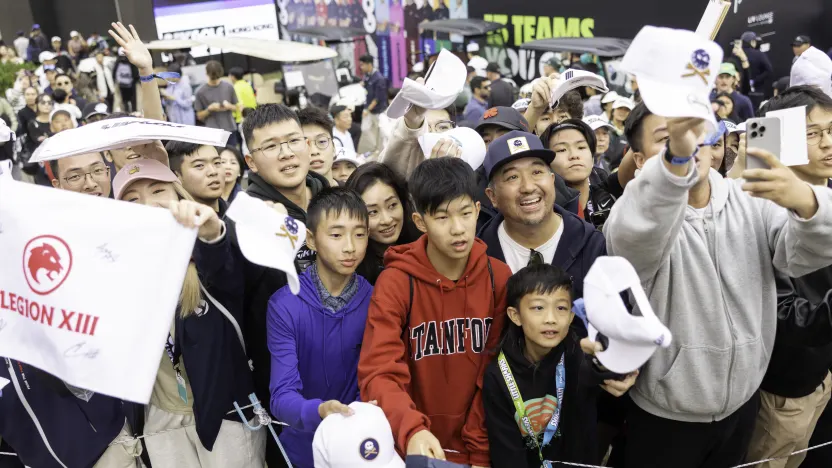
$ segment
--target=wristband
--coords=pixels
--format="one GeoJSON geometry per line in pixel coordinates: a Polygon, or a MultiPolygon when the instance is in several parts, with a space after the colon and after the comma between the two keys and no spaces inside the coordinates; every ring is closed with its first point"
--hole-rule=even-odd
{"type": "Polygon", "coordinates": [[[685,164],[698,154],[700,148],[697,146],[693,154],[689,156],[685,157],[678,157],[672,154],[668,142],[665,149],[664,155],[664,159],[671,164],[676,165],[680,165],[685,164]]]}
{"type": "Polygon", "coordinates": [[[178,73],[172,72],[159,72],[161,73],[156,73],[146,76],[140,76],[140,82],[145,83],[150,82],[158,78],[166,81],[172,84],[176,83],[170,80],[174,79],[178,79],[182,76],[178,73]]]}

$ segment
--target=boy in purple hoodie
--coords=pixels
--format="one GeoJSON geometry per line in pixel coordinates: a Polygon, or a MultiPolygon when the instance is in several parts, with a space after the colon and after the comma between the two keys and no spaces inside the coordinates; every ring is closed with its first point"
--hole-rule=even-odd
{"type": "Polygon", "coordinates": [[[357,380],[357,366],[373,286],[354,272],[365,256],[368,240],[368,212],[360,195],[348,189],[336,187],[322,190],[311,200],[307,214],[307,246],[318,253],[315,263],[299,276],[301,292],[295,297],[287,286],[277,291],[269,301],[267,316],[267,330],[268,346],[272,356],[270,391],[270,410],[277,419],[288,424],[280,437],[292,465],[301,468],[313,468],[312,442],[315,431],[323,418],[333,413],[352,414],[348,404],[359,399],[357,380]]]}

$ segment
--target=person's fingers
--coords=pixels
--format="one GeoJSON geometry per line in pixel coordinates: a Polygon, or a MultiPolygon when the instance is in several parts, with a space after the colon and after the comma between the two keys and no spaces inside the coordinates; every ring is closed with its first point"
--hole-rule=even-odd
{"type": "Polygon", "coordinates": [[[764,181],[772,181],[777,179],[778,175],[775,171],[768,169],[748,169],[742,172],[741,177],[747,180],[764,181]]]}
{"type": "Polygon", "coordinates": [[[119,46],[123,47],[125,46],[125,42],[124,41],[114,30],[110,29],[111,30],[108,30],[109,35],[114,39],[119,46]]]}
{"type": "Polygon", "coordinates": [[[129,27],[133,37],[135,40],[140,42],[141,40],[136,30],[132,24],[130,24],[129,27]]]}
{"type": "Polygon", "coordinates": [[[112,24],[113,28],[117,31],[122,40],[126,42],[129,41],[130,37],[129,38],[129,33],[124,27],[122,23],[118,22],[112,24]]]}
{"type": "Polygon", "coordinates": [[[435,436],[431,441],[431,445],[430,447],[431,451],[434,455],[434,458],[445,461],[446,457],[444,451],[435,436]]]}
{"type": "Polygon", "coordinates": [[[288,215],[288,212],[285,206],[281,203],[276,203],[273,207],[274,210],[278,213],[284,215],[288,215]]]}
{"type": "Polygon", "coordinates": [[[376,406],[378,406],[378,401],[376,400],[372,400],[368,402],[370,404],[376,406]]]}
{"type": "Polygon", "coordinates": [[[456,151],[456,156],[457,158],[461,158],[463,156],[463,152],[462,147],[459,146],[459,145],[455,145],[457,146],[456,151]]]}
{"type": "Polygon", "coordinates": [[[748,147],[747,150],[747,154],[756,157],[760,159],[770,167],[773,169],[776,168],[785,167],[776,155],[764,149],[755,147],[748,147]]]}
{"type": "Polygon", "coordinates": [[[179,203],[175,202],[170,202],[167,206],[177,222],[184,225],[185,224],[181,218],[180,213],[180,209],[179,203]]]}
{"type": "Polygon", "coordinates": [[[759,182],[755,181],[753,182],[747,182],[741,187],[743,191],[748,192],[760,194],[777,190],[776,182],[764,181],[759,182]]]}
{"type": "Polygon", "coordinates": [[[201,227],[212,217],[213,213],[210,209],[207,210],[202,207],[197,207],[196,209],[194,222],[196,227],[201,227]]]}

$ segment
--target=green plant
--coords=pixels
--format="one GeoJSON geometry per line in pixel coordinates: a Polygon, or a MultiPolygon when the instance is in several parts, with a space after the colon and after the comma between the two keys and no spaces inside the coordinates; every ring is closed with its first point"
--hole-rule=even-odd
{"type": "Polygon", "coordinates": [[[16,80],[18,71],[24,69],[35,71],[36,67],[33,63],[27,62],[21,64],[17,64],[10,62],[5,63],[0,63],[0,96],[5,96],[6,89],[13,87],[16,80]]]}

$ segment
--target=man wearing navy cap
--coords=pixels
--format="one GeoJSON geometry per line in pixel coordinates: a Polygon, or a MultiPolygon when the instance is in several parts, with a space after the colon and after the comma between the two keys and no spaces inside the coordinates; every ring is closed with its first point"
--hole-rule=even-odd
{"type": "Polygon", "coordinates": [[[773,68],[766,54],[758,49],[760,40],[759,36],[750,30],[742,34],[741,39],[743,43],[742,47],[748,59],[749,66],[745,71],[748,75],[752,90],[749,94],[752,100],[757,106],[761,101],[763,96],[770,97],[772,90],[773,72],[773,68]]]}
{"type": "Polygon", "coordinates": [[[555,152],[545,148],[538,137],[528,132],[511,131],[494,140],[488,148],[483,166],[488,183],[485,193],[498,213],[478,231],[478,237],[488,244],[488,255],[507,263],[512,271],[516,272],[528,265],[540,263],[552,264],[564,269],[573,278],[577,297],[583,297],[583,279],[596,257],[607,254],[603,235],[592,226],[568,211],[555,204],[555,175],[550,166],[555,157],[555,152]]]}
{"type": "Polygon", "coordinates": [[[805,35],[801,35],[796,37],[792,43],[793,52],[795,56],[795,60],[804,52],[812,46],[811,39],[805,35]]]}

